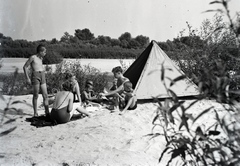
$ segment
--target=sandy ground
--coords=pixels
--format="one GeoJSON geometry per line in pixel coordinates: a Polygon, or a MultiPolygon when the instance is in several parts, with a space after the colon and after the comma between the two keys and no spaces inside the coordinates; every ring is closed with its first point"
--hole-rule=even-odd
{"type": "MultiPolygon", "coordinates": [[[[23,109],[24,115],[17,115],[10,111],[7,117],[16,119],[13,123],[4,124],[0,129],[0,132],[16,126],[17,128],[12,132],[4,136],[0,137],[1,146],[0,151],[0,165],[40,165],[44,166],[49,165],[68,165],[81,166],[86,165],[115,166],[144,166],[165,165],[169,156],[164,157],[161,163],[158,163],[158,159],[165,146],[165,142],[163,137],[157,137],[153,139],[146,135],[152,133],[152,121],[155,115],[155,112],[158,107],[155,103],[147,103],[139,104],[137,109],[122,115],[115,113],[111,113],[107,110],[103,109],[95,112],[93,117],[80,119],[64,124],[54,126],[37,128],[31,125],[25,120],[33,115],[33,111],[31,106],[32,95],[14,96],[11,101],[21,100],[31,105],[20,104],[12,105],[16,108],[23,109]]],[[[191,110],[194,116],[198,115],[200,109],[202,110],[214,105],[220,112],[223,106],[212,101],[206,100],[197,103],[191,110]]],[[[198,123],[210,124],[214,122],[213,113],[208,113],[208,115],[204,115],[201,122],[198,123]]],[[[1,100],[1,109],[7,105],[1,100]]],[[[43,114],[44,110],[40,108],[38,113],[43,114]]],[[[39,106],[43,98],[39,97],[39,106]]],[[[10,96],[4,96],[7,100],[10,96]]],[[[186,103],[191,103],[189,99],[186,103]]]]}

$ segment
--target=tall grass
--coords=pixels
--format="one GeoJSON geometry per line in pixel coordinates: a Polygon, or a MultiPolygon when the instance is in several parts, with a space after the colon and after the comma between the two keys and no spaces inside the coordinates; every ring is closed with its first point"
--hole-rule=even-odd
{"type": "MultiPolygon", "coordinates": [[[[226,67],[223,62],[216,59],[212,59],[210,55],[203,63],[201,57],[196,58],[198,63],[204,64],[198,68],[192,68],[186,67],[186,70],[195,70],[200,73],[199,75],[195,74],[193,78],[199,87],[200,95],[187,106],[185,100],[181,100],[170,88],[171,86],[181,79],[181,77],[173,79],[169,85],[164,84],[169,96],[169,97],[162,102],[156,99],[159,105],[159,107],[153,120],[153,132],[149,135],[151,138],[160,137],[164,138],[166,143],[165,149],[163,149],[159,157],[160,166],[162,160],[166,154],[169,154],[169,159],[167,165],[198,166],[236,166],[240,165],[240,115],[240,105],[233,94],[240,95],[239,89],[229,90],[231,83],[226,67]],[[220,110],[226,114],[222,116],[218,109],[213,106],[203,109],[199,108],[196,116],[191,111],[192,107],[202,100],[205,99],[209,99],[209,97],[222,105],[222,110],[220,110]],[[207,119],[203,115],[208,116],[211,111],[215,118],[210,120],[215,122],[207,126],[204,124],[197,124],[198,120],[204,123],[207,119]]],[[[234,23],[229,14],[228,1],[224,0],[219,1],[213,1],[209,4],[221,4],[225,10],[220,9],[215,11],[225,12],[230,21],[229,28],[231,31],[235,33],[236,41],[236,48],[239,50],[240,34],[240,25],[234,23]]],[[[238,51],[237,56],[233,57],[236,63],[239,61],[239,51],[238,51]]],[[[164,67],[161,78],[163,82],[165,82],[164,67]]],[[[219,54],[226,56],[230,56],[223,50],[219,54]]],[[[218,27],[213,33],[222,29],[224,27],[218,27]]]]}
{"type": "MultiPolygon", "coordinates": [[[[0,128],[2,128],[4,124],[5,125],[13,123],[18,118],[14,117],[10,117],[6,115],[10,112],[11,112],[16,115],[18,115],[22,116],[23,114],[23,110],[20,108],[16,108],[15,105],[20,103],[21,104],[25,104],[30,106],[32,106],[26,103],[27,102],[17,100],[15,101],[12,100],[12,96],[11,96],[7,99],[5,99],[5,98],[1,92],[0,93],[0,97],[1,103],[5,103],[2,105],[1,104],[0,113],[1,118],[0,121],[0,128]]],[[[8,90],[10,94],[13,90],[14,91],[16,85],[14,84],[17,82],[16,79],[18,75],[18,70],[16,70],[13,75],[13,79],[10,84],[8,90]]],[[[4,136],[14,131],[17,127],[18,126],[14,126],[8,129],[5,129],[1,130],[0,135],[0,137],[4,136]]]]}

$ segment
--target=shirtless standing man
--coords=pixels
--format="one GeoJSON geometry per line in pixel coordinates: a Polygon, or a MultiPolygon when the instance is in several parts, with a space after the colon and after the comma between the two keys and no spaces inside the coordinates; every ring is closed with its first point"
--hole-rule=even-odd
{"type": "Polygon", "coordinates": [[[35,55],[33,55],[28,59],[23,67],[24,73],[26,77],[27,81],[28,84],[32,84],[33,90],[33,98],[32,100],[34,112],[34,116],[38,116],[37,107],[37,103],[39,92],[40,87],[41,89],[41,90],[43,98],[43,102],[45,109],[45,114],[49,116],[48,98],[46,83],[45,74],[42,62],[43,58],[46,54],[46,49],[43,45],[39,44],[37,48],[37,54],[35,55]],[[32,70],[32,75],[30,80],[30,78],[27,71],[29,66],[30,66],[32,70]]]}

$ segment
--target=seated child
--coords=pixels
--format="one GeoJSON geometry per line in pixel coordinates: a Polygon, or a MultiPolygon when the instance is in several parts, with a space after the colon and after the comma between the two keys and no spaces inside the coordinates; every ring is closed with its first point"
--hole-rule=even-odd
{"type": "Polygon", "coordinates": [[[133,90],[132,87],[132,83],[129,81],[128,81],[124,83],[123,88],[124,86],[123,93],[121,95],[123,99],[124,100],[120,99],[121,100],[124,102],[124,109],[123,109],[121,114],[125,113],[128,110],[133,110],[137,108],[137,99],[136,95],[133,90]]]}
{"type": "Polygon", "coordinates": [[[81,99],[80,88],[77,80],[76,79],[76,78],[73,74],[68,72],[67,74],[66,72],[65,79],[68,80],[72,83],[73,87],[72,91],[74,95],[74,102],[77,102],[78,101],[81,106],[81,99]],[[76,97],[77,95],[77,99],[76,97]]]}
{"type": "Polygon", "coordinates": [[[85,89],[82,94],[82,102],[86,105],[90,105],[88,104],[95,106],[99,106],[98,101],[99,103],[99,99],[98,96],[94,94],[93,87],[93,85],[92,84],[87,82],[86,85],[85,89]]]}

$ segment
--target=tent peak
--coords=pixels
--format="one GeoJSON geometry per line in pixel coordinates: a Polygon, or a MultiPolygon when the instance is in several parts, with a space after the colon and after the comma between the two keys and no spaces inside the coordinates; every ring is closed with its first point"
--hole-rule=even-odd
{"type": "Polygon", "coordinates": [[[157,45],[157,41],[155,40],[151,40],[152,45],[154,43],[156,43],[157,45]]]}

